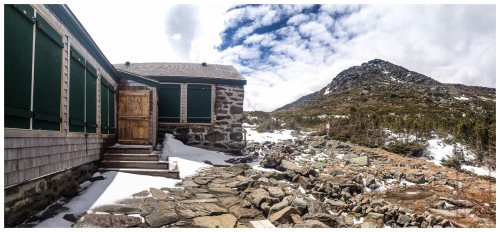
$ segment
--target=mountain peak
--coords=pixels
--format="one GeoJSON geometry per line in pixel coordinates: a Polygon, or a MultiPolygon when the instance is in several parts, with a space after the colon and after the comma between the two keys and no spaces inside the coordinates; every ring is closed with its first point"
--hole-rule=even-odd
{"type": "Polygon", "coordinates": [[[353,66],[339,73],[326,88],[326,91],[330,92],[332,91],[349,88],[356,85],[364,85],[387,84],[396,85],[407,84],[421,84],[426,85],[430,84],[439,85],[441,83],[431,78],[419,73],[411,71],[403,67],[381,59],[373,59],[359,66],[353,66]]]}

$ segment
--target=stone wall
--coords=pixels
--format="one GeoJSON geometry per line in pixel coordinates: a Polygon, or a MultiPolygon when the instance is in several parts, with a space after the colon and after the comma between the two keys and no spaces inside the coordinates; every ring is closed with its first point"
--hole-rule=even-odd
{"type": "Polygon", "coordinates": [[[209,124],[175,124],[159,123],[158,130],[158,141],[162,143],[165,133],[173,134],[175,138],[185,143],[185,144],[199,147],[211,150],[226,152],[236,155],[241,155],[244,146],[242,125],[243,111],[244,90],[243,86],[231,85],[216,85],[214,108],[213,123],[209,124]]]}
{"type": "Polygon", "coordinates": [[[29,217],[44,209],[62,196],[70,197],[75,195],[76,192],[80,183],[91,177],[93,173],[97,170],[98,165],[98,161],[94,161],[77,167],[53,174],[42,177],[35,180],[9,187],[4,190],[5,209],[4,214],[4,227],[13,227],[20,224],[29,217]]]}

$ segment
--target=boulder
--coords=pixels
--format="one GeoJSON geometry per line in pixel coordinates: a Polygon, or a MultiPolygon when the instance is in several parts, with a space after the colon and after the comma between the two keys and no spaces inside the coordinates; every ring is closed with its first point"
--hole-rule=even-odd
{"type": "Polygon", "coordinates": [[[137,207],[126,205],[114,204],[112,205],[107,205],[99,206],[95,208],[92,209],[93,212],[101,212],[117,214],[126,214],[124,215],[131,214],[138,214],[142,211],[137,207]]]}
{"type": "Polygon", "coordinates": [[[179,203],[175,209],[177,213],[180,216],[184,218],[191,218],[203,216],[209,216],[226,213],[228,212],[227,209],[221,207],[212,203],[179,203]]]}
{"type": "Polygon", "coordinates": [[[361,166],[366,166],[370,165],[369,159],[368,156],[361,156],[363,157],[352,158],[347,161],[351,164],[355,164],[361,166]]]}
{"type": "Polygon", "coordinates": [[[335,228],[344,227],[345,227],[345,224],[341,218],[329,214],[323,213],[318,213],[310,214],[312,213],[308,213],[304,215],[303,214],[302,219],[307,220],[317,220],[323,223],[329,227],[335,228]]]}
{"type": "Polygon", "coordinates": [[[280,200],[284,198],[282,197],[285,197],[285,195],[281,188],[282,187],[268,187],[267,189],[269,193],[270,196],[273,197],[279,198],[280,200]]]}
{"type": "Polygon", "coordinates": [[[299,173],[303,170],[298,165],[293,162],[286,160],[282,160],[280,166],[282,170],[289,170],[298,173],[299,173]]]}
{"type": "Polygon", "coordinates": [[[301,197],[293,197],[291,201],[291,205],[295,208],[300,211],[300,215],[303,215],[307,210],[308,204],[307,200],[306,200],[301,197]]]}
{"type": "Polygon", "coordinates": [[[466,200],[457,200],[446,198],[440,198],[440,199],[445,201],[449,203],[459,207],[472,208],[474,205],[474,203],[470,201],[466,200]]]}
{"type": "Polygon", "coordinates": [[[122,228],[133,227],[138,225],[142,223],[141,218],[137,217],[128,216],[122,215],[98,214],[88,214],[84,216],[83,220],[78,221],[77,223],[73,225],[73,228],[122,228]]]}
{"type": "Polygon", "coordinates": [[[239,218],[250,219],[255,218],[263,214],[259,210],[252,208],[246,208],[242,207],[239,205],[233,205],[233,206],[229,208],[229,213],[230,213],[237,217],[235,218],[241,219],[239,218]]]}
{"type": "Polygon", "coordinates": [[[160,210],[152,212],[145,217],[145,220],[149,227],[153,227],[157,228],[166,225],[173,223],[179,220],[179,215],[173,210],[160,210]]]}
{"type": "Polygon", "coordinates": [[[330,227],[320,221],[316,220],[306,220],[301,223],[294,225],[294,228],[328,228],[330,227]]]}
{"type": "Polygon", "coordinates": [[[344,209],[348,206],[347,205],[344,201],[338,200],[327,200],[326,203],[330,205],[332,208],[337,209],[344,209]]]}
{"type": "Polygon", "coordinates": [[[261,207],[259,206],[264,202],[268,201],[269,197],[270,197],[268,192],[265,190],[261,188],[257,188],[259,189],[254,189],[248,194],[246,198],[254,205],[257,207],[261,207]]]}
{"type": "Polygon", "coordinates": [[[279,211],[290,205],[289,201],[285,199],[282,200],[282,201],[276,204],[272,205],[269,211],[269,214],[268,215],[274,214],[274,213],[279,211]]]}
{"type": "Polygon", "coordinates": [[[273,153],[265,156],[265,157],[260,163],[261,166],[267,168],[275,168],[281,164],[283,157],[281,154],[273,153]]]}
{"type": "Polygon", "coordinates": [[[396,222],[401,225],[404,225],[410,222],[411,218],[409,215],[402,214],[401,213],[398,217],[396,222]]]}
{"type": "Polygon", "coordinates": [[[235,224],[236,224],[237,218],[230,214],[222,214],[224,215],[214,216],[210,216],[198,217],[193,219],[193,225],[197,227],[208,228],[234,228],[235,224]]]}
{"type": "Polygon", "coordinates": [[[279,224],[291,223],[292,221],[291,215],[294,214],[299,214],[299,211],[293,207],[287,206],[281,210],[270,215],[268,218],[271,223],[281,223],[279,224]]]}
{"type": "Polygon", "coordinates": [[[435,214],[440,215],[444,217],[457,217],[458,215],[454,212],[446,210],[436,209],[429,208],[429,212],[435,214]]]}

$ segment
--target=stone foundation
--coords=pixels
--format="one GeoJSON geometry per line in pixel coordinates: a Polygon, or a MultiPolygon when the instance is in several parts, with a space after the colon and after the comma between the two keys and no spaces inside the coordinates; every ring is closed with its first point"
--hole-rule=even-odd
{"type": "Polygon", "coordinates": [[[242,123],[243,113],[243,109],[244,91],[243,86],[231,85],[217,85],[215,93],[214,111],[215,117],[212,124],[177,124],[159,123],[158,128],[158,142],[163,142],[165,133],[173,134],[175,138],[188,145],[194,146],[202,148],[230,153],[236,155],[242,155],[242,151],[244,147],[242,123]]]}
{"type": "Polygon", "coordinates": [[[5,188],[4,191],[4,227],[14,227],[20,224],[29,217],[44,209],[62,196],[73,196],[76,192],[80,183],[91,177],[98,167],[98,161],[94,161],[67,170],[45,176],[26,182],[5,188]]]}

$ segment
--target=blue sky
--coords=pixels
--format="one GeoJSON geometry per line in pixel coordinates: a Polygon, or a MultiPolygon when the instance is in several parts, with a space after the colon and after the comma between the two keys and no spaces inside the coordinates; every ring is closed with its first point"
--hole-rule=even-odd
{"type": "Polygon", "coordinates": [[[112,63],[133,62],[201,62],[229,64],[235,66],[248,81],[245,91],[245,110],[259,110],[270,111],[324,87],[341,71],[349,67],[377,58],[383,59],[429,76],[441,82],[495,87],[496,68],[495,5],[199,5],[137,4],[103,5],[97,9],[91,5],[73,3],[69,5],[74,12],[112,63]],[[134,15],[135,17],[120,17],[123,15],[134,15]]]}

